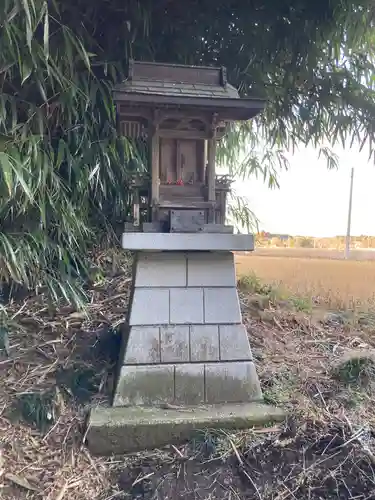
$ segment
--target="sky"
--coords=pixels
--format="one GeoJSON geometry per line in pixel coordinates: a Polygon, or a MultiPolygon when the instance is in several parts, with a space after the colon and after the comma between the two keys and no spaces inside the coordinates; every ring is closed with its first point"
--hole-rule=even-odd
{"type": "Polygon", "coordinates": [[[281,171],[279,175],[280,189],[269,189],[263,180],[252,178],[243,182],[235,182],[235,189],[238,194],[247,198],[249,205],[259,220],[259,229],[274,233],[321,237],[333,236],[346,234],[349,197],[351,168],[354,167],[353,201],[351,231],[351,235],[375,235],[375,165],[368,162],[368,150],[360,152],[357,147],[345,151],[339,148],[332,149],[339,156],[339,170],[328,170],[325,158],[318,159],[318,152],[312,148],[304,148],[288,156],[290,167],[288,171],[281,171]]]}

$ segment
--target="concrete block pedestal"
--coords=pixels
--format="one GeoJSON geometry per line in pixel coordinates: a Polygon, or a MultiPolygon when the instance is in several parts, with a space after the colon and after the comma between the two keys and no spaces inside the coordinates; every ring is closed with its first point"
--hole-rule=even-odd
{"type": "Polygon", "coordinates": [[[261,400],[261,392],[253,361],[246,330],[241,321],[241,312],[236,287],[234,256],[231,252],[139,252],[135,259],[134,286],[130,308],[129,323],[121,370],[113,402],[114,406],[177,404],[186,405],[248,402],[261,400]]]}
{"type": "MultiPolygon", "coordinates": [[[[263,399],[249,343],[247,332],[242,321],[236,285],[235,265],[230,240],[235,248],[237,235],[225,234],[227,250],[223,249],[222,241],[218,252],[213,248],[216,235],[184,234],[165,234],[170,245],[173,235],[173,251],[160,251],[164,240],[158,233],[158,251],[144,251],[140,247],[134,262],[133,283],[127,326],[124,336],[117,381],[113,401],[113,409],[107,409],[102,421],[99,408],[92,416],[92,430],[88,434],[88,443],[98,436],[99,421],[103,423],[104,433],[113,424],[110,415],[121,415],[122,426],[126,422],[133,428],[135,424],[135,415],[139,415],[140,422],[150,417],[149,425],[163,425],[172,417],[166,408],[184,408],[188,413],[179,419],[175,434],[182,437],[187,433],[180,429],[181,422],[196,414],[202,417],[194,420],[194,429],[206,425],[213,414],[215,422],[219,423],[222,414],[223,425],[231,421],[235,428],[238,423],[234,410],[239,411],[241,415],[247,412],[250,420],[263,424],[269,419],[271,409],[259,404],[263,399]],[[194,250],[202,236],[212,236],[210,251],[194,250]],[[252,416],[252,403],[256,412],[252,416]]],[[[145,247],[145,234],[138,233],[140,244],[145,247]]],[[[157,433],[159,439],[152,446],[167,442],[157,433]]],[[[245,245],[242,237],[241,246],[245,245]]],[[[148,239],[147,249],[151,244],[148,239]]]]}

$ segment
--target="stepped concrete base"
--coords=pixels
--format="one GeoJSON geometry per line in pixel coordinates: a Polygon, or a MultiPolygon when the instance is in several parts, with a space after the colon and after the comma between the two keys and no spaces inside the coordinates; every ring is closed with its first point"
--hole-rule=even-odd
{"type": "Polygon", "coordinates": [[[247,235],[217,234],[190,234],[124,233],[123,247],[137,251],[135,262],[129,311],[119,360],[117,384],[115,389],[112,408],[100,408],[92,410],[87,437],[91,452],[101,454],[120,453],[157,447],[190,439],[194,430],[210,428],[246,428],[282,420],[285,416],[280,410],[261,404],[262,394],[251,351],[247,331],[243,324],[237,291],[233,250],[244,249],[253,250],[253,239],[247,235]]]}
{"type": "MultiPolygon", "coordinates": [[[[117,383],[112,406],[157,406],[163,403],[189,405],[251,402],[263,399],[253,360],[247,332],[242,322],[239,300],[237,295],[234,256],[232,252],[201,252],[138,252],[135,261],[132,295],[127,328],[124,338],[117,383]]],[[[196,235],[173,234],[171,235],[184,238],[196,235]]]]}
{"type": "Polygon", "coordinates": [[[284,421],[285,415],[281,410],[267,405],[254,403],[247,403],[243,404],[230,404],[207,406],[199,406],[192,408],[170,409],[137,407],[121,408],[97,408],[92,411],[87,436],[87,440],[90,451],[94,454],[106,455],[115,454],[122,454],[128,452],[155,448],[171,444],[177,444],[191,439],[195,431],[207,429],[245,429],[260,425],[264,425],[284,421]]]}

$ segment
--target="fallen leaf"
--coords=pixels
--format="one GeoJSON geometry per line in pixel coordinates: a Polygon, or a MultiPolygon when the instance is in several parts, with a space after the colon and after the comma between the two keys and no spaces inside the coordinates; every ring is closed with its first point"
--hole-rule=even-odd
{"type": "Polygon", "coordinates": [[[0,448],[0,478],[3,475],[4,471],[4,465],[5,461],[4,459],[2,450],[0,448]]]}
{"type": "Polygon", "coordinates": [[[81,312],[77,311],[72,313],[68,316],[68,319],[85,319],[86,317],[87,316],[85,312],[81,312]]]}
{"type": "Polygon", "coordinates": [[[254,429],[253,432],[256,434],[272,433],[276,433],[281,431],[281,429],[279,426],[275,426],[273,427],[267,427],[258,429],[254,429]]]}
{"type": "Polygon", "coordinates": [[[25,489],[32,491],[38,492],[39,490],[38,488],[30,484],[26,479],[11,473],[7,473],[6,475],[5,473],[5,479],[25,489]]]}
{"type": "Polygon", "coordinates": [[[0,350],[4,350],[7,356],[9,357],[9,349],[10,351],[9,341],[8,330],[4,327],[0,327],[0,350]]]}
{"type": "Polygon", "coordinates": [[[60,490],[57,496],[56,495],[56,500],[62,500],[69,486],[69,482],[67,480],[60,490]]]}

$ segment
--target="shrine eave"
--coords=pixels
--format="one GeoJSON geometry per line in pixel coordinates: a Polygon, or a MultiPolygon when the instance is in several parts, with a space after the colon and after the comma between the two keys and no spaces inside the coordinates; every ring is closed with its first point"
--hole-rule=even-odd
{"type": "Polygon", "coordinates": [[[152,94],[143,94],[127,92],[115,91],[114,95],[114,99],[119,105],[140,106],[146,106],[155,109],[163,107],[182,109],[196,109],[210,111],[219,115],[220,119],[240,121],[252,119],[263,110],[267,100],[252,98],[229,98],[221,97],[217,98],[209,97],[197,97],[175,96],[152,94]]]}

